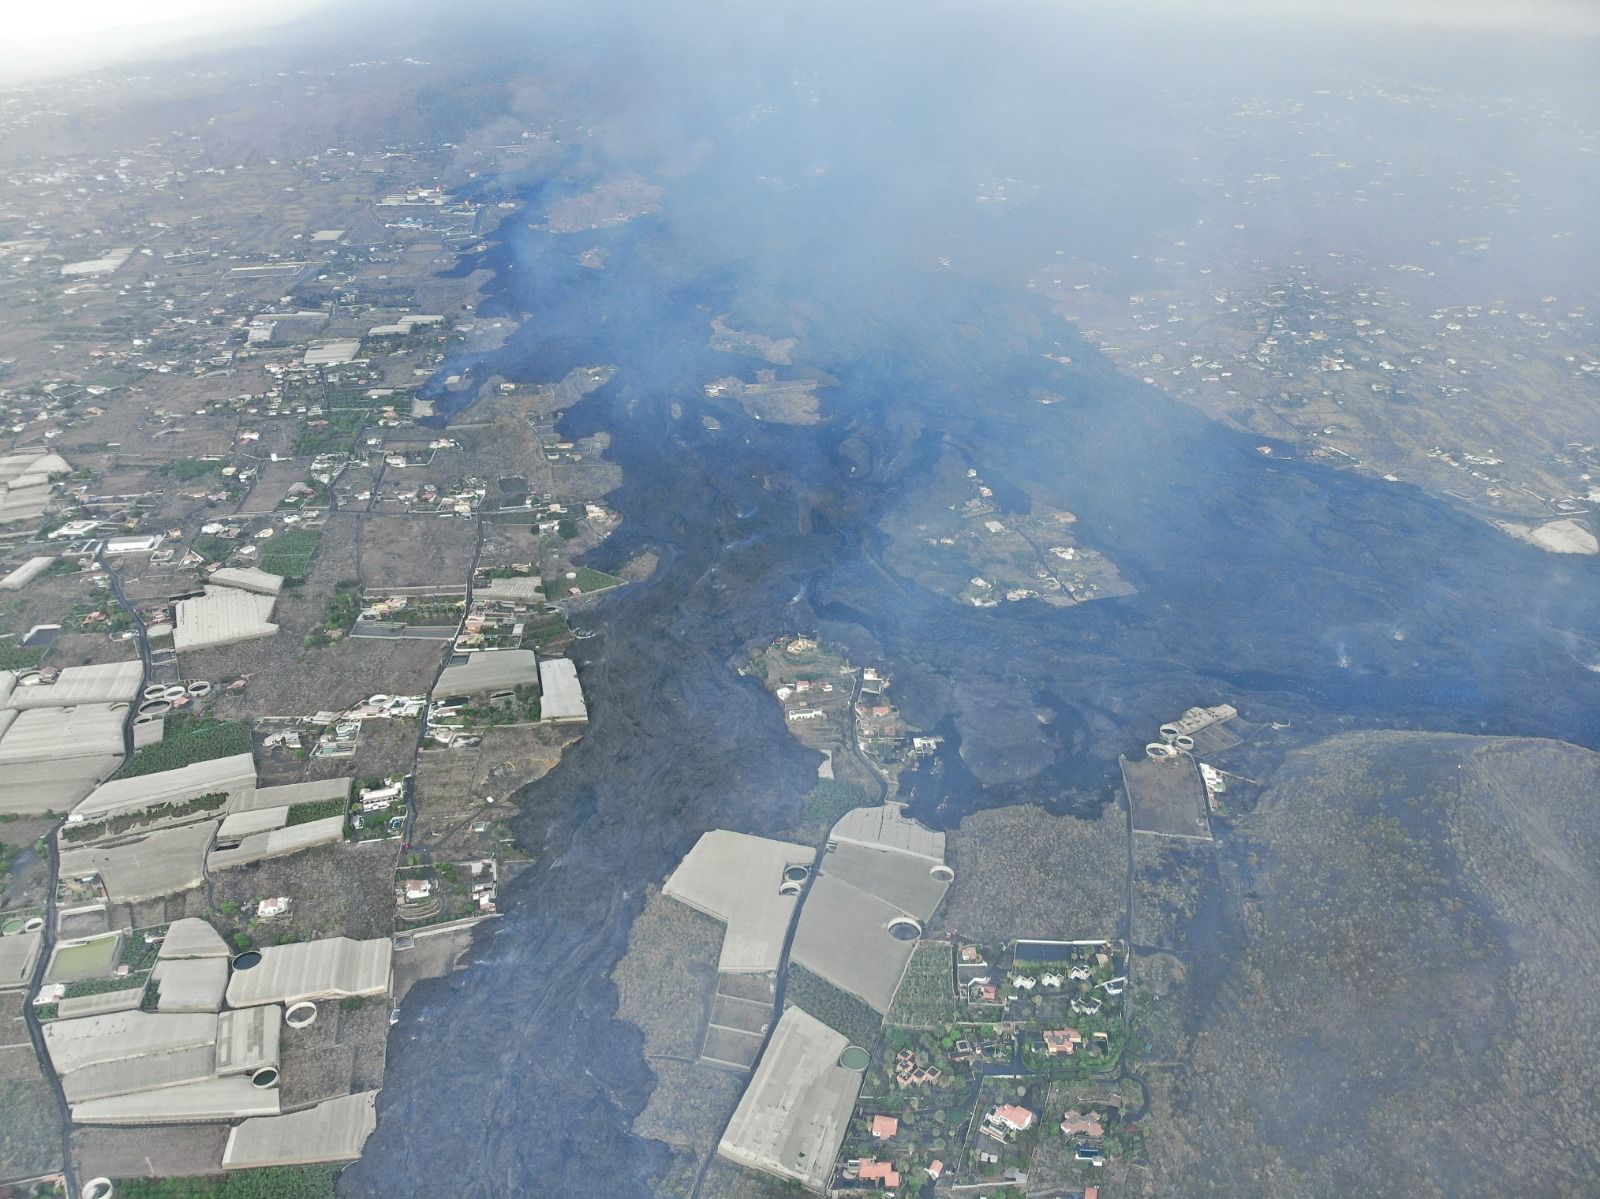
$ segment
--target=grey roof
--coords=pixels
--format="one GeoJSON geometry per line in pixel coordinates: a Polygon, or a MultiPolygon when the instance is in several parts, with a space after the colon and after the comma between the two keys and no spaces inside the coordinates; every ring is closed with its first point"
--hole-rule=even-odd
{"type": "Polygon", "coordinates": [[[931,863],[943,863],[945,859],[945,833],[931,830],[905,815],[905,805],[891,802],[882,805],[858,808],[847,813],[834,825],[829,840],[840,843],[851,843],[891,849],[925,858],[931,863]]]}
{"type": "Polygon", "coordinates": [[[472,596],[475,601],[519,603],[520,604],[543,603],[545,598],[542,588],[542,580],[537,576],[492,579],[486,586],[473,588],[472,596]]]}
{"type": "Polygon", "coordinates": [[[210,1042],[170,1050],[91,1064],[65,1074],[62,1078],[63,1090],[69,1102],[74,1103],[203,1080],[214,1076],[215,1045],[210,1042]]]}
{"type": "Polygon", "coordinates": [[[216,1072],[220,1075],[251,1072],[264,1065],[275,1065],[279,1060],[283,1010],[279,1005],[263,1005],[240,1010],[225,1011],[219,1016],[216,1043],[216,1072]]]}
{"type": "MultiPolygon", "coordinates": [[[[238,1012],[182,1016],[129,1012],[83,1020],[56,1020],[45,1027],[53,1063],[61,1074],[63,1089],[77,1116],[79,1105],[113,1097],[142,1098],[150,1106],[87,1109],[98,1121],[140,1122],[140,1112],[167,1110],[198,1119],[194,1096],[177,1101],[187,1106],[171,1109],[164,1091],[231,1076],[245,1076],[264,1066],[278,1066],[282,1013],[279,1007],[269,1006],[238,1012]]],[[[237,1092],[237,1088],[211,1088],[193,1093],[212,1104],[216,1096],[237,1092]]],[[[252,1113],[226,1104],[216,1110],[219,1119],[252,1113]]],[[[227,966],[220,962],[169,962],[166,966],[227,966]]]]}
{"type": "Polygon", "coordinates": [[[385,993],[390,985],[392,942],[388,937],[362,941],[342,937],[261,948],[262,962],[248,970],[234,972],[228,988],[227,1001],[232,1008],[271,1003],[291,1004],[307,998],[313,1000],[385,993]]]}
{"type": "Polygon", "coordinates": [[[511,650],[481,651],[469,653],[464,664],[446,666],[432,692],[435,697],[505,689],[537,682],[542,671],[535,651],[516,649],[511,650]]]}
{"type": "Polygon", "coordinates": [[[924,924],[930,919],[944,897],[949,885],[948,881],[932,874],[933,867],[925,858],[851,844],[840,844],[824,856],[821,867],[823,873],[848,882],[859,889],[870,893],[924,924]]]}
{"type": "Polygon", "coordinates": [[[230,1133],[222,1161],[225,1170],[351,1160],[357,1158],[376,1125],[375,1104],[376,1090],[331,1099],[303,1111],[279,1116],[246,1120],[230,1133]]]}
{"type": "Polygon", "coordinates": [[[199,885],[204,880],[205,856],[218,822],[212,820],[155,831],[126,843],[66,849],[61,854],[61,873],[67,877],[77,877],[98,873],[112,903],[134,902],[178,893],[199,885]]]}
{"type": "Polygon", "coordinates": [[[245,1077],[215,1078],[75,1104],[71,1106],[73,1120],[80,1124],[156,1124],[205,1121],[222,1121],[254,1116],[273,1115],[279,1111],[279,1092],[277,1087],[258,1089],[245,1077]]]}
{"type": "Polygon", "coordinates": [[[255,808],[247,811],[231,812],[224,818],[218,832],[218,843],[226,843],[249,835],[286,827],[289,815],[289,808],[285,806],[255,808]]]}
{"type": "Polygon", "coordinates": [[[901,941],[889,933],[888,924],[903,913],[881,899],[824,873],[812,883],[792,946],[790,959],[882,1012],[887,1011],[914,947],[914,941],[901,941]]]}
{"type": "Polygon", "coordinates": [[[158,962],[152,973],[152,979],[159,987],[157,1010],[161,1012],[217,1012],[221,1009],[229,972],[228,961],[222,957],[185,959],[169,959],[158,962]]]}
{"type": "Polygon", "coordinates": [[[164,959],[209,958],[228,958],[232,956],[230,949],[212,925],[204,919],[189,917],[173,921],[167,929],[159,950],[159,956],[164,959]]]}
{"type": "Polygon", "coordinates": [[[345,817],[340,815],[250,834],[243,837],[237,848],[212,850],[206,862],[210,870],[220,870],[242,866],[274,857],[285,856],[321,845],[334,843],[344,839],[345,817]]]}
{"type": "Polygon", "coordinates": [[[232,587],[262,595],[277,596],[280,592],[284,581],[282,577],[255,567],[225,567],[212,572],[207,581],[216,585],[232,587]]]}
{"type": "Polygon", "coordinates": [[[73,816],[87,819],[166,803],[181,804],[205,794],[225,793],[231,796],[255,790],[255,768],[251,753],[240,754],[199,762],[171,770],[151,773],[104,783],[73,811],[73,816]]]}
{"type": "Polygon", "coordinates": [[[118,990],[94,993],[61,1000],[57,1006],[58,1017],[65,1019],[105,1014],[133,1009],[141,1005],[145,991],[145,987],[129,987],[118,990]]]}
{"type": "Polygon", "coordinates": [[[313,343],[305,352],[303,361],[305,365],[335,365],[352,361],[360,351],[360,339],[339,339],[313,343]]]}
{"type": "MultiPolygon", "coordinates": [[[[118,752],[59,760],[46,759],[24,763],[8,763],[0,773],[0,813],[33,814],[70,811],[93,791],[99,781],[120,767],[124,758],[119,746],[118,752]]],[[[0,712],[0,728],[4,727],[4,718],[16,713],[0,712]]]]}
{"type": "Polygon", "coordinates": [[[26,709],[130,702],[136,697],[143,680],[143,666],[138,660],[124,662],[68,667],[61,670],[54,682],[17,686],[7,699],[7,706],[20,710],[26,709]]]}
{"type": "Polygon", "coordinates": [[[233,813],[310,802],[319,802],[337,798],[348,798],[352,779],[341,777],[259,788],[252,792],[239,792],[231,796],[227,811],[233,813]]]}
{"type": "Polygon", "coordinates": [[[839,1067],[838,1060],[847,1043],[846,1038],[795,1006],[784,1011],[717,1148],[720,1155],[734,1162],[796,1181],[819,1191],[826,1187],[862,1082],[862,1074],[839,1067]]]}
{"type": "Polygon", "coordinates": [[[42,930],[0,937],[0,991],[28,986],[42,943],[42,930]]]}
{"type": "Polygon", "coordinates": [[[123,728],[127,714],[126,704],[87,703],[72,708],[40,707],[18,711],[0,738],[0,766],[24,763],[88,757],[101,758],[112,756],[121,759],[124,743],[123,728]]]}
{"type": "Polygon", "coordinates": [[[542,693],[541,704],[541,719],[556,721],[584,720],[588,718],[581,687],[574,664],[565,657],[543,660],[539,665],[539,675],[542,693]]]}
{"type": "Polygon", "coordinates": [[[902,805],[892,804],[852,810],[835,825],[819,874],[806,899],[792,947],[793,960],[880,1011],[887,1011],[915,944],[898,939],[889,932],[890,923],[907,916],[923,926],[931,918],[948,889],[949,881],[932,873],[943,866],[944,837],[905,817],[902,805]]]}
{"type": "Polygon", "coordinates": [[[56,559],[54,556],[43,555],[31,557],[7,573],[0,581],[0,590],[12,591],[21,589],[51,566],[56,559]]]}
{"type": "Polygon", "coordinates": [[[276,597],[224,586],[206,585],[203,596],[180,600],[175,606],[174,647],[178,652],[225,645],[275,635],[279,627],[270,621],[276,597]]]}
{"type": "Polygon", "coordinates": [[[705,833],[662,887],[664,893],[726,924],[719,962],[720,972],[776,972],[780,962],[784,942],[798,897],[780,894],[784,870],[790,865],[810,865],[815,853],[810,847],[723,830],[715,830],[705,833]]]}
{"type": "Polygon", "coordinates": [[[44,1036],[51,1061],[57,1072],[63,1074],[97,1063],[216,1043],[218,1017],[210,1014],[159,1014],[136,1011],[123,1012],[73,1019],[60,1019],[44,1024],[44,1036]]]}

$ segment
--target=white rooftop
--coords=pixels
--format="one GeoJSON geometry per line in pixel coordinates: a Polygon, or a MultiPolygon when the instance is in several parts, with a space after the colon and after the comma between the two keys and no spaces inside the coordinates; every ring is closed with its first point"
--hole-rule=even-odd
{"type": "Polygon", "coordinates": [[[316,1000],[386,993],[390,984],[392,941],[386,937],[362,941],[342,937],[261,948],[262,960],[256,967],[233,973],[227,992],[228,1005],[236,1008],[271,1003],[292,1004],[304,999],[316,1000]]]}
{"type": "Polygon", "coordinates": [[[222,1162],[225,1170],[352,1160],[357,1158],[376,1125],[374,1090],[330,1099],[302,1111],[279,1116],[246,1120],[230,1133],[222,1162]]]}
{"type": "Polygon", "coordinates": [[[138,810],[159,804],[182,804],[206,794],[223,793],[231,796],[254,792],[255,770],[252,754],[242,753],[194,763],[174,769],[114,780],[101,785],[72,812],[74,818],[93,819],[110,814],[138,810]]]}
{"type": "Polygon", "coordinates": [[[180,600],[175,606],[174,648],[179,652],[225,645],[271,636],[277,633],[279,627],[270,621],[275,601],[273,595],[262,595],[235,587],[206,585],[203,596],[180,600]]]}
{"type": "Polygon", "coordinates": [[[581,687],[574,664],[567,658],[545,659],[538,664],[541,687],[541,718],[550,721],[580,721],[588,718],[581,687]]]}

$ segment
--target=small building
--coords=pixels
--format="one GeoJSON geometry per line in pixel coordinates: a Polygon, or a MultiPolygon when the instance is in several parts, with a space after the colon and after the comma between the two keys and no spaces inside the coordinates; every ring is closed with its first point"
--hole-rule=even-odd
{"type": "Polygon", "coordinates": [[[1041,1033],[1049,1056],[1071,1056],[1084,1041],[1082,1033],[1076,1029],[1068,1027],[1063,1029],[1046,1030],[1041,1033]]]}
{"type": "Polygon", "coordinates": [[[1065,1112],[1060,1127],[1061,1132],[1069,1136],[1079,1136],[1100,1139],[1105,1135],[1105,1127],[1099,1113],[1092,1111],[1081,1112],[1075,1109],[1070,1109],[1065,1112]]]}
{"type": "Polygon", "coordinates": [[[897,1117],[880,1114],[873,1116],[871,1124],[871,1134],[873,1138],[881,1140],[891,1138],[898,1134],[899,1121],[897,1117]]]}
{"type": "Polygon", "coordinates": [[[995,1107],[989,1114],[987,1118],[991,1123],[1002,1126],[1015,1132],[1027,1131],[1033,1127],[1037,1119],[1036,1113],[1019,1105],[1003,1104],[995,1107]]]}
{"type": "Polygon", "coordinates": [[[871,1158],[864,1158],[859,1162],[856,1173],[858,1179],[864,1182],[877,1182],[886,1190],[898,1189],[901,1180],[898,1172],[890,1161],[881,1162],[871,1158]]]}
{"type": "Polygon", "coordinates": [[[158,534],[111,537],[105,542],[104,551],[107,555],[115,555],[152,552],[160,547],[164,539],[163,535],[158,534]]]}

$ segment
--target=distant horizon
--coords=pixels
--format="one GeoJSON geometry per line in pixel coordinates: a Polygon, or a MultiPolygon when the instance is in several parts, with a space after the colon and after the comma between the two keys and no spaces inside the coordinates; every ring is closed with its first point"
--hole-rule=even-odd
{"type": "Polygon", "coordinates": [[[34,6],[5,16],[2,26],[5,36],[0,42],[0,83],[19,82],[42,76],[91,69],[196,40],[247,34],[285,24],[318,9],[329,7],[329,0],[286,0],[268,9],[221,8],[205,0],[142,0],[134,5],[114,3],[110,0],[78,0],[72,3],[34,6]]]}
{"type": "MultiPolygon", "coordinates": [[[[212,49],[217,41],[278,28],[317,11],[332,13],[356,7],[360,0],[287,0],[269,9],[221,9],[206,0],[139,0],[132,6],[108,0],[73,0],[52,5],[37,5],[6,15],[0,47],[0,85],[94,69],[181,47],[191,41],[212,49]]],[[[1186,0],[1129,0],[1097,4],[1090,0],[1081,8],[1109,10],[1132,16],[1168,15],[1179,22],[1245,22],[1270,26],[1394,27],[1471,34],[1478,33],[1600,39],[1600,7],[1581,0],[1225,0],[1201,10],[1186,0]]]]}

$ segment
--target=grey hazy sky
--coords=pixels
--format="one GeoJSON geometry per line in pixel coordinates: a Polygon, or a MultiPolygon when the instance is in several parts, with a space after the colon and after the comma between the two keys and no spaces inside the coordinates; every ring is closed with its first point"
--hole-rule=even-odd
{"type": "MultiPolygon", "coordinates": [[[[0,76],[96,65],[187,39],[255,30],[283,23],[318,7],[352,7],[364,0],[273,0],[268,4],[230,4],[215,0],[13,0],[0,15],[0,76]]],[[[1046,7],[1103,8],[1165,13],[1192,23],[1243,20],[1273,26],[1316,23],[1433,26],[1450,29],[1542,33],[1600,38],[1600,0],[1039,0],[1046,7]]],[[[637,0],[642,4],[671,3],[675,0],[637,0]]]]}
{"type": "Polygon", "coordinates": [[[0,5],[0,72],[17,74],[95,64],[186,39],[259,29],[287,21],[336,0],[274,0],[269,4],[230,4],[215,0],[16,0],[10,5],[0,5]]]}

